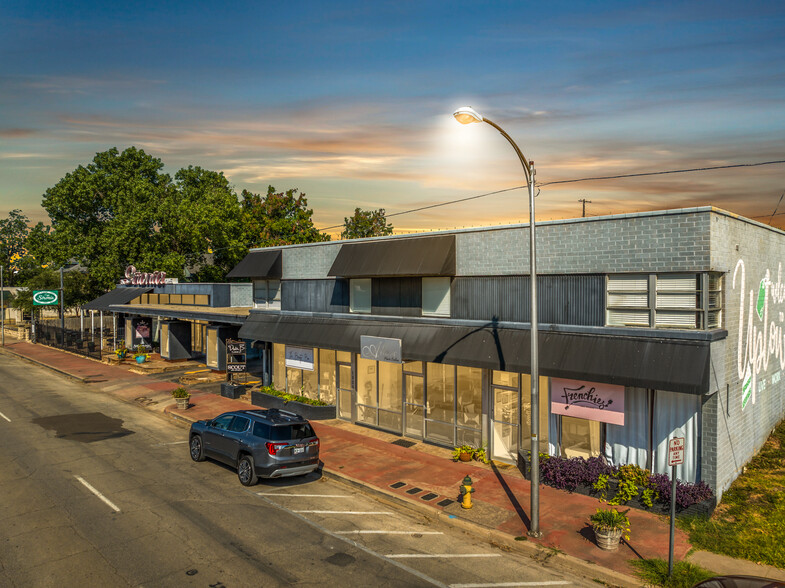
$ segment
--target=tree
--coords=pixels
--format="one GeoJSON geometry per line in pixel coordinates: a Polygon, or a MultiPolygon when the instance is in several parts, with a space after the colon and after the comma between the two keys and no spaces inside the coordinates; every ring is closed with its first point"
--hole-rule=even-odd
{"type": "Polygon", "coordinates": [[[344,229],[341,234],[341,239],[351,239],[391,235],[393,232],[393,226],[387,222],[384,207],[377,210],[363,210],[357,207],[352,217],[344,219],[344,229]]]}
{"type": "Polygon", "coordinates": [[[10,211],[8,217],[0,221],[0,264],[3,268],[5,285],[12,286],[18,284],[18,274],[21,264],[27,253],[26,248],[26,243],[29,232],[29,220],[18,208],[10,211]]]}
{"type": "Polygon", "coordinates": [[[164,271],[171,277],[185,278],[187,268],[199,279],[221,280],[225,274],[244,255],[240,205],[224,174],[190,166],[177,172],[174,179],[162,172],[162,161],[133,146],[120,153],[116,148],[97,154],[87,167],[80,166],[46,191],[42,205],[51,218],[51,230],[47,236],[43,228],[37,236],[53,264],[59,266],[72,259],[89,268],[90,277],[105,289],[112,287],[122,275],[127,265],[135,265],[140,272],[164,271]]]}
{"type": "Polygon", "coordinates": [[[329,241],[331,236],[320,232],[314,227],[312,219],[313,209],[308,209],[305,194],[299,193],[297,189],[291,189],[284,192],[276,192],[274,186],[269,186],[265,197],[243,190],[241,194],[241,205],[247,242],[250,246],[261,247],[329,241]]]}
{"type": "MultiPolygon", "coordinates": [[[[71,308],[80,306],[99,296],[102,292],[86,272],[74,270],[64,272],[63,277],[64,296],[63,301],[65,308],[71,308]]],[[[60,280],[59,271],[50,267],[43,268],[39,267],[35,275],[29,275],[25,283],[26,289],[19,289],[15,298],[9,305],[21,309],[30,314],[34,307],[32,299],[34,290],[58,290],[60,286],[60,280]]]]}

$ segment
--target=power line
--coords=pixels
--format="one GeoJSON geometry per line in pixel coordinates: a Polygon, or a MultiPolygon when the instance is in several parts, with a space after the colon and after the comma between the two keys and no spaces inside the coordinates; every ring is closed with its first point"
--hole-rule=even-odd
{"type": "Polygon", "coordinates": [[[768,224],[770,225],[773,218],[777,212],[778,209],[782,201],[785,196],[785,192],[784,191],[780,198],[777,205],[774,210],[774,211],[771,216],[768,224]]]}

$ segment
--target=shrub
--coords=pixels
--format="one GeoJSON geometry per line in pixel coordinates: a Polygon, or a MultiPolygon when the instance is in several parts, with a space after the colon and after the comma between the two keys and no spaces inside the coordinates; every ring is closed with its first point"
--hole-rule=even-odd
{"type": "Polygon", "coordinates": [[[592,486],[604,475],[609,476],[615,470],[600,457],[594,457],[587,459],[580,457],[572,458],[552,457],[540,463],[541,480],[545,483],[557,488],[573,491],[580,485],[592,486]]]}
{"type": "Polygon", "coordinates": [[[309,398],[304,396],[291,394],[278,390],[271,385],[260,388],[260,392],[282,398],[286,402],[294,401],[314,406],[329,406],[329,404],[319,400],[309,398]]]}
{"type": "Polygon", "coordinates": [[[175,388],[172,392],[172,396],[175,398],[189,398],[190,396],[189,392],[183,387],[182,386],[175,388]]]}

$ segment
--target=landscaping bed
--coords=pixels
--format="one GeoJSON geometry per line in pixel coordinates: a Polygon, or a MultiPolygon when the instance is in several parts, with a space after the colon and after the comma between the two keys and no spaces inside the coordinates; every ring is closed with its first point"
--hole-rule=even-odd
{"type": "Polygon", "coordinates": [[[308,398],[286,394],[268,387],[264,387],[258,390],[254,389],[251,390],[251,404],[267,408],[275,408],[296,413],[309,420],[323,420],[334,419],[336,416],[336,406],[318,402],[308,398]]]}

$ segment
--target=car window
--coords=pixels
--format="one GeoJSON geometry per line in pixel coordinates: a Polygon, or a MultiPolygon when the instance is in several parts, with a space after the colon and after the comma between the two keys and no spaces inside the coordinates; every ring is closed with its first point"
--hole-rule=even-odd
{"type": "Polygon", "coordinates": [[[218,429],[224,430],[228,429],[231,422],[234,417],[233,415],[224,415],[217,418],[213,421],[213,426],[218,429]]]}
{"type": "Polygon", "coordinates": [[[266,439],[270,439],[270,428],[267,424],[256,421],[255,420],[253,428],[253,435],[260,438],[266,439]]]}
{"type": "Polygon", "coordinates": [[[271,427],[270,439],[274,441],[279,441],[303,439],[309,437],[316,436],[309,422],[301,424],[285,425],[271,427]]]}
{"type": "Polygon", "coordinates": [[[234,432],[242,432],[246,430],[250,421],[247,417],[235,416],[228,430],[234,432]]]}

